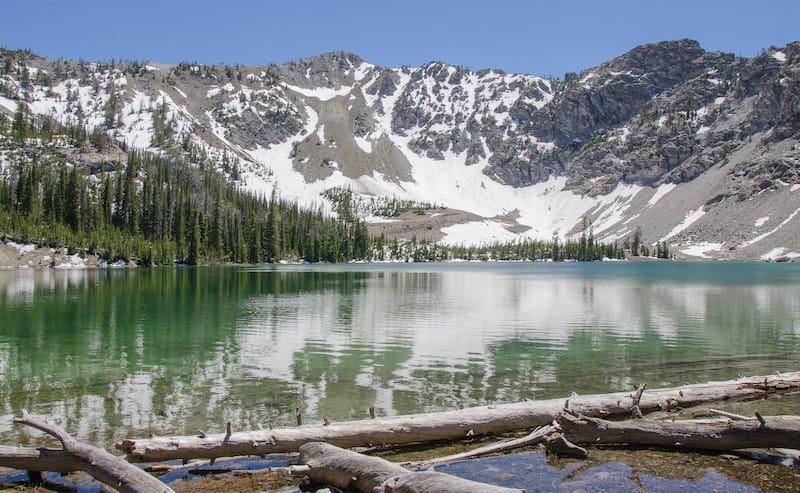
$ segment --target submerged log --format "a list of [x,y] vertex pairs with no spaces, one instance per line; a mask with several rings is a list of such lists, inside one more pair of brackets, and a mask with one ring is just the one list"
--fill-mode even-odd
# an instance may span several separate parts
[[478,407],[438,413],[421,414],[292,428],[194,436],[160,437],[148,439],[127,439],[117,444],[117,448],[127,453],[128,459],[135,462],[156,462],[177,459],[212,458],[294,452],[305,442],[323,441],[345,448],[382,444],[398,445],[419,442],[458,439],[474,435],[486,435],[534,428],[550,424],[565,407],[574,412],[589,416],[615,417],[630,416],[638,397],[638,407],[644,413],[659,410],[669,410],[725,400],[762,398],[771,394],[800,389],[800,371],[772,376],[761,376],[663,389],[649,390],[641,394],[626,392],[571,397],[567,400],[555,399]]
[[693,449],[725,451],[750,448],[796,448],[800,442],[800,416],[771,416],[763,417],[763,424],[757,419],[752,420],[732,419],[702,419],[669,421],[640,419],[629,421],[611,421],[584,416],[574,416],[564,412],[557,420],[558,425],[566,438],[575,444],[617,444],[674,447],[685,449]]
[[62,429],[31,417],[27,412],[23,411],[22,417],[15,419],[15,422],[33,427],[51,435],[61,442],[63,450],[0,447],[0,466],[29,471],[47,471],[63,473],[78,471],[86,472],[99,481],[123,493],[168,493],[174,491],[156,478],[135,466],[99,448],[80,443]]
[[319,442],[311,442],[300,447],[300,464],[308,465],[309,469],[306,475],[315,483],[366,493],[384,492],[401,493],[441,492],[464,493],[484,492],[489,493],[518,493],[522,491],[468,480],[437,472],[412,472],[399,465],[380,458],[366,456],[328,444]]

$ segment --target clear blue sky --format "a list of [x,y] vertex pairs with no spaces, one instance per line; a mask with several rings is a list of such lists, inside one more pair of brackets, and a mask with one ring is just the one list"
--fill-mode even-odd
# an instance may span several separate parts
[[440,1],[332,0],[321,1],[173,0],[73,0],[5,0],[0,8],[0,46],[7,48],[28,48],[45,57],[94,61],[115,59],[146,60],[163,63],[194,61],[204,63],[252,64],[281,63],[334,50],[350,51],[373,63],[389,67],[404,65],[418,66],[432,59],[476,69],[489,68],[548,76],[561,76],[568,71],[578,72],[623,53],[639,44],[681,38],[697,39],[706,50],[720,50],[751,57],[772,45],[781,46],[800,39],[800,0],[589,1],[455,0]]

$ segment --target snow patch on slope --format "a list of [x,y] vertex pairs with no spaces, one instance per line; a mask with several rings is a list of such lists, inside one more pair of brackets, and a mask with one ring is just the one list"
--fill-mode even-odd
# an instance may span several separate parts
[[773,234],[779,230],[784,226],[789,223],[792,219],[800,213],[800,207],[793,212],[783,221],[777,226],[773,229],[758,236],[739,245],[739,248],[744,248],[752,245],[761,241],[767,237]]
[[650,198],[648,202],[648,206],[654,206],[657,202],[671,191],[678,186],[673,183],[664,183],[657,188],[655,194]]
[[487,220],[454,225],[441,229],[445,236],[441,243],[454,246],[463,245],[490,244],[496,242],[503,243],[512,242],[518,238],[517,235],[507,230],[504,225],[496,221]]
[[788,248],[782,247],[778,247],[771,250],[760,257],[760,260],[765,261],[774,261],[782,259],[793,259],[800,258],[800,253],[788,251]]
[[321,101],[327,101],[336,97],[347,95],[353,88],[345,85],[338,89],[322,87],[312,89],[308,89],[284,83],[282,83],[283,86],[290,90],[300,94],[306,97],[315,98]]
[[706,253],[719,251],[723,247],[723,243],[717,243],[703,242],[701,243],[695,244],[688,247],[680,250],[680,252],[690,256],[706,259],[712,258]]
[[151,103],[151,99],[145,94],[135,90],[132,101],[126,103],[123,107],[121,119],[123,124],[124,132],[123,140],[132,148],[147,149],[150,145],[154,131],[152,121],[152,114],[149,110]]
[[372,153],[372,143],[368,140],[364,138],[356,136],[355,135],[355,139],[356,143],[365,153],[370,154]]
[[660,241],[665,241],[680,233],[689,227],[703,216],[706,212],[701,205],[701,207],[697,209],[691,210],[687,213],[683,221],[674,227],[667,235],[663,237]]
[[0,106],[1,106],[10,112],[16,112],[18,103],[16,101],[9,99],[4,96],[0,95]]

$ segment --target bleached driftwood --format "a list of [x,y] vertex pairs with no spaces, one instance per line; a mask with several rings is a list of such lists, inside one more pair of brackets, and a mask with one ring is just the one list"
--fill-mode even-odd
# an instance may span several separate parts
[[63,473],[77,471],[86,472],[99,481],[123,493],[168,493],[174,491],[156,478],[121,458],[113,455],[99,448],[84,444],[79,442],[66,432],[58,427],[36,419],[23,410],[22,418],[16,418],[15,422],[36,428],[58,439],[62,445],[62,450],[0,447],[0,466],[29,471],[49,471]]
[[771,394],[800,389],[800,371],[772,376],[761,376],[663,389],[649,390],[641,394],[634,392],[623,392],[526,402],[469,408],[460,410],[291,428],[193,436],[159,437],[147,439],[127,439],[117,444],[117,448],[126,452],[129,460],[136,462],[155,462],[177,459],[210,458],[294,452],[304,443],[321,440],[347,449],[372,444],[389,444],[398,445],[419,442],[459,439],[470,435],[486,435],[534,428],[549,424],[566,408],[574,412],[589,416],[613,417],[630,416],[637,399],[641,412],[676,409],[725,400],[764,398]]
[[300,447],[300,463],[309,466],[307,476],[315,483],[334,486],[338,488],[367,493],[383,492],[402,493],[440,492],[459,493],[473,493],[478,491],[488,493],[520,493],[521,490],[506,488],[467,480],[450,475],[436,472],[412,472],[399,465],[380,458],[363,455],[321,442],[310,442]]
[[408,463],[407,465],[417,468],[423,468],[462,460],[469,459],[502,452],[528,446],[532,446],[544,442],[553,433],[557,431],[556,426],[548,425],[537,428],[530,434],[520,438],[500,442],[463,452],[415,463]]
[[558,425],[566,438],[575,444],[619,444],[676,447],[684,449],[719,450],[732,450],[752,448],[796,448],[800,442],[800,416],[769,416],[751,420],[733,419],[702,419],[667,421],[642,419],[623,421],[611,421],[585,416],[574,416],[564,412],[557,420]]
[[670,446],[684,448],[714,450],[736,450],[748,448],[775,448],[784,452],[800,443],[800,416],[787,416],[749,417],[712,409],[710,413],[722,416],[729,419],[712,419],[671,421],[638,419],[622,421],[611,421],[588,417],[565,412],[559,415],[553,425],[543,426],[524,437],[496,443],[464,452],[413,463],[403,464],[409,467],[421,468],[498,453],[522,447],[544,443],[548,451],[560,455],[582,458],[587,457],[587,451],[574,444],[617,444],[655,446]]

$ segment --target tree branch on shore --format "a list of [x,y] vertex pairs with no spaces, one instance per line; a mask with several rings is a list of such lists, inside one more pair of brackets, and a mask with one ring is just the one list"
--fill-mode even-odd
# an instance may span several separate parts
[[14,419],[16,423],[27,425],[44,432],[58,439],[63,448],[59,450],[42,448],[38,449],[10,447],[0,447],[0,466],[33,472],[49,471],[64,473],[79,471],[86,472],[99,481],[123,493],[171,493],[173,490],[156,478],[121,458],[112,455],[104,450],[79,442],[61,428],[36,419],[23,410],[22,417]]

